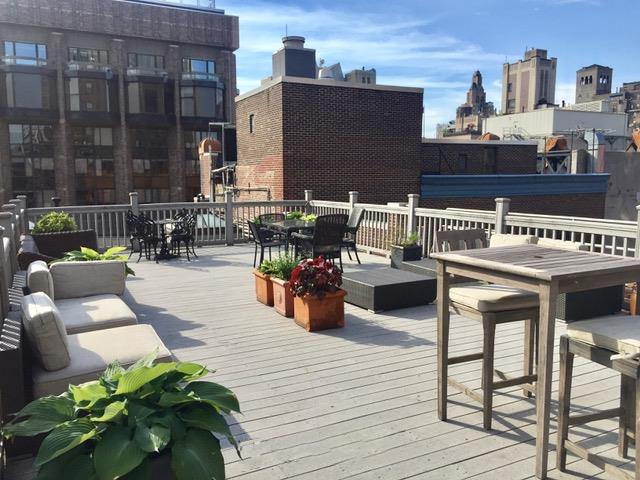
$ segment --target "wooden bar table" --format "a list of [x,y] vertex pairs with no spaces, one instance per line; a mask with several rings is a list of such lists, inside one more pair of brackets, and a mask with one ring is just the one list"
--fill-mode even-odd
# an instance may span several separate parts
[[617,285],[640,281],[640,261],[629,258],[585,252],[547,248],[535,245],[519,245],[437,253],[431,255],[437,262],[438,371],[445,372],[438,379],[438,415],[441,420],[446,420],[447,368],[445,360],[448,356],[447,340],[449,333],[450,318],[449,309],[449,296],[450,274],[513,287],[538,293],[540,300],[539,335],[536,395],[537,428],[536,433],[536,478],[546,479],[547,468],[555,325],[556,299],[559,294]]

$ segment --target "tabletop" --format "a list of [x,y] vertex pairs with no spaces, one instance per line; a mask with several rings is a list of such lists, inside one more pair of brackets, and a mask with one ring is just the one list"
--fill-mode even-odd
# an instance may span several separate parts
[[314,228],[315,222],[311,221],[307,221],[296,219],[286,219],[286,220],[274,222],[270,222],[266,223],[267,228],[272,228],[280,230],[301,229],[309,229]]
[[595,272],[602,274],[610,273],[636,271],[640,270],[640,261],[635,259],[580,251],[573,251],[543,247],[533,244],[528,244],[436,253],[430,254],[433,259],[469,266],[477,267],[539,280],[548,281],[569,278],[578,278],[591,275]]

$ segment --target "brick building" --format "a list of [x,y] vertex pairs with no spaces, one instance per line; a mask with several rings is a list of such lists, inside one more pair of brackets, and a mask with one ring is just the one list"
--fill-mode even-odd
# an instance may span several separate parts
[[0,0],[0,200],[4,201],[18,194],[27,194],[31,206],[47,205],[53,195],[60,197],[63,204],[121,203],[128,201],[128,192],[137,191],[142,202],[189,201],[200,189],[197,144],[207,133],[209,122],[233,121],[236,88],[234,51],[238,48],[238,19],[214,8],[189,6],[158,0],[84,0],[80,2],[69,0]]
[[315,198],[331,200],[347,197],[350,190],[360,191],[360,201],[380,203],[403,201],[408,192],[416,192],[419,186],[421,122],[423,98],[423,89],[346,82],[329,79],[281,76],[265,80],[259,88],[236,98],[236,120],[238,145],[237,182],[242,198],[265,198],[264,190],[247,192],[255,188],[268,188],[273,199],[298,199],[303,197],[305,189],[312,189]]

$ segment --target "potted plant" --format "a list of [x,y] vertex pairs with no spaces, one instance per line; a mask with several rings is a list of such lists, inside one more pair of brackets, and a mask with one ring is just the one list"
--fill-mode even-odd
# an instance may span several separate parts
[[294,321],[308,331],[313,331],[344,326],[344,299],[346,292],[339,288],[342,283],[342,275],[340,269],[329,260],[325,260],[322,256],[312,259],[305,259],[298,264],[291,274],[290,286],[294,299]]
[[39,253],[54,258],[61,258],[65,252],[78,249],[83,245],[87,246],[93,249],[97,249],[97,236],[95,230],[78,230],[75,222],[71,216],[67,213],[54,211],[43,215],[36,223],[31,231],[31,235],[35,243]]
[[271,278],[273,291],[274,307],[277,312],[286,317],[292,317],[294,312],[294,298],[290,288],[290,280],[292,272],[297,267],[298,261],[292,255],[284,254],[272,261]]
[[17,437],[45,435],[35,459],[38,478],[57,479],[77,478],[96,480],[132,479],[151,480],[204,480],[225,478],[225,466],[220,447],[220,438],[224,438],[239,449],[223,415],[239,409],[238,401],[234,394],[223,386],[198,379],[209,373],[205,367],[192,363],[155,363],[155,352],[125,370],[118,364],[111,364],[98,380],[70,386],[68,391],[58,396],[43,397],[32,402],[20,411],[13,420],[2,427],[2,437],[9,439]]
[[391,262],[391,266],[395,268],[400,268],[402,262],[409,261],[420,260],[422,257],[422,246],[418,244],[419,238],[418,234],[412,232],[411,234],[395,242],[391,247],[391,252],[390,256]]
[[53,260],[51,264],[59,262],[93,261],[100,261],[117,260],[125,262],[126,272],[127,275],[135,275],[135,273],[127,264],[128,257],[125,255],[120,255],[120,253],[126,250],[126,247],[120,246],[115,246],[110,248],[103,253],[102,254],[88,247],[80,247],[80,250],[74,250],[65,253],[61,259]]
[[272,272],[272,262],[269,260],[264,260],[257,269],[253,269],[253,273],[255,278],[255,283],[256,299],[260,302],[268,306],[274,306],[273,287],[270,277]]
[[291,211],[286,214],[286,219],[289,220],[295,220],[300,219],[304,216],[304,212],[300,211]]

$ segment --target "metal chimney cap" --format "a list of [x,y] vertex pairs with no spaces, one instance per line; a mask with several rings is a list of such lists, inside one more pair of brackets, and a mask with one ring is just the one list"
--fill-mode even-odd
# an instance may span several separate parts
[[295,48],[300,49],[304,48],[305,37],[299,36],[286,36],[281,39],[285,48]]

